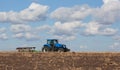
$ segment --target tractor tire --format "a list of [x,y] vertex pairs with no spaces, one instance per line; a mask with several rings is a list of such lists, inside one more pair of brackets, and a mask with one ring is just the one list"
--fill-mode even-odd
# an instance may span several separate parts
[[64,52],[66,51],[62,48],[60,48],[59,47],[58,52]]
[[45,46],[45,47],[42,48],[42,52],[49,52],[50,50],[50,48]]

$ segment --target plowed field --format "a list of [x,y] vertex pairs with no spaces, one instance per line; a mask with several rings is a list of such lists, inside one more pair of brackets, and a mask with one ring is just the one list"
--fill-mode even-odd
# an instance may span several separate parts
[[63,53],[29,53],[25,52],[27,53],[10,52],[0,52],[0,70],[120,70],[120,53],[86,53],[88,52],[84,53],[73,52]]

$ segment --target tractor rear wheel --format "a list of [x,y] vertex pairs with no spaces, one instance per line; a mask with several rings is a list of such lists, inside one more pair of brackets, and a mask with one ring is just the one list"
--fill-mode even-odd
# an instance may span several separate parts
[[62,48],[59,48],[58,51],[59,52],[63,52],[66,51]]
[[49,52],[50,50],[50,48],[45,46],[45,47],[42,48],[42,52]]

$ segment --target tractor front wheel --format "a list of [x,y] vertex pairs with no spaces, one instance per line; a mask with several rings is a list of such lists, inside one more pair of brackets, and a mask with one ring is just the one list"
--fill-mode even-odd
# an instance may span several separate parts
[[42,48],[42,52],[49,52],[50,51],[49,47],[46,47],[46,46]]

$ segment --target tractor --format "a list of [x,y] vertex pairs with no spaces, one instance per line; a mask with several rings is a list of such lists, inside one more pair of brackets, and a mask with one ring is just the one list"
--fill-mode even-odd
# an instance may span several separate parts
[[42,48],[42,52],[67,52],[71,50],[66,47],[66,45],[62,44],[61,43],[60,45],[57,39],[47,39],[47,44],[44,44]]

